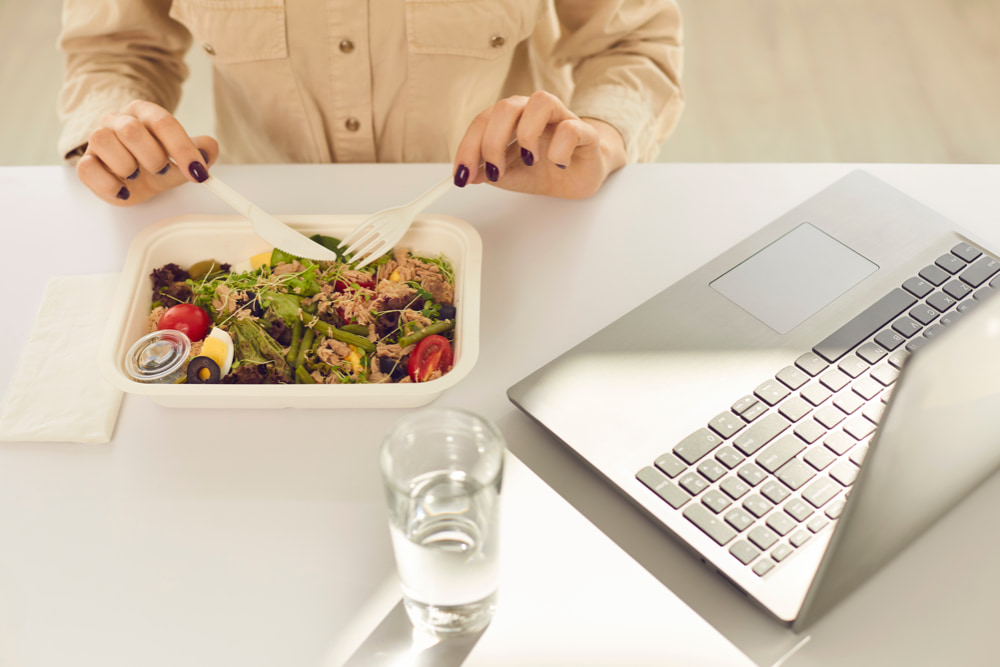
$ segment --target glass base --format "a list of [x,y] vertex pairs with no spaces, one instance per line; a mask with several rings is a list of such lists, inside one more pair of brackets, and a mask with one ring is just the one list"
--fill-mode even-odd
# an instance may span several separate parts
[[411,621],[416,628],[435,634],[448,636],[473,633],[484,630],[492,620],[496,607],[496,592],[479,601],[463,605],[444,606],[427,604],[410,599],[404,596],[403,600],[405,609]]

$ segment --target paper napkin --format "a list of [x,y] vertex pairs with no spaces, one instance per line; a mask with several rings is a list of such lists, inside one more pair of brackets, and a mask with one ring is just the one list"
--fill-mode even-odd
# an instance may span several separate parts
[[98,367],[97,358],[118,280],[118,274],[54,277],[47,284],[41,305],[0,409],[0,441],[21,441],[105,443],[111,440],[123,394],[103,378]]

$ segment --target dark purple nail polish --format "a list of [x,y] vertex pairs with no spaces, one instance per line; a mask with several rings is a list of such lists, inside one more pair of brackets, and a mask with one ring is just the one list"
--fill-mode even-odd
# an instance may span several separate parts
[[534,158],[533,153],[529,150],[522,147],[520,151],[522,162],[527,166],[532,166],[534,162]]
[[140,171],[138,168],[126,178],[131,181],[137,179],[140,173]]
[[455,172],[454,183],[458,187],[465,187],[469,177],[469,169],[464,165],[460,164]]
[[497,166],[491,163],[487,162],[485,164],[485,169],[486,175],[488,180],[492,182],[497,182],[499,178],[499,171]]
[[206,164],[210,161],[207,152],[203,149],[199,149],[200,154],[202,155],[203,159]]
[[208,174],[206,169],[200,162],[192,162],[189,166],[189,171],[191,175],[197,182],[202,183],[208,179]]
[[561,169],[565,169],[567,168],[566,165],[560,164],[556,164],[557,167]]
[[121,200],[128,200],[130,196],[130,191],[126,187],[122,187],[117,193],[116,197]]
[[168,162],[162,169],[157,172],[155,172],[159,175],[165,175],[170,169],[170,162]]

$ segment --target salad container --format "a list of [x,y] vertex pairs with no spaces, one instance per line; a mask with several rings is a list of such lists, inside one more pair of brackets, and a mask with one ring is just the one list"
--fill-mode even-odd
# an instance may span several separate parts
[[[448,216],[426,214],[418,216],[398,245],[419,255],[448,258],[454,268],[456,316],[454,334],[454,360],[451,370],[438,379],[417,383],[344,384],[287,384],[283,385],[142,383],[131,378],[126,366],[129,349],[146,334],[153,296],[150,273],[171,262],[184,267],[208,258],[236,266],[272,247],[254,234],[247,219],[237,216],[188,215],[169,218],[150,225],[136,236],[129,250],[99,355],[99,365],[104,376],[116,387],[128,393],[147,397],[162,406],[185,408],[388,408],[415,407],[427,404],[468,375],[477,359],[478,353],[482,242],[476,230],[467,222]],[[340,216],[283,216],[282,221],[305,235],[321,234],[342,238],[364,219],[364,215]]]

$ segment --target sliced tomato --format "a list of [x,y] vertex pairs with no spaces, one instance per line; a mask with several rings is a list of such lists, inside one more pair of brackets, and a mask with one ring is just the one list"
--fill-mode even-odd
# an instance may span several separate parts
[[419,341],[409,358],[407,370],[412,382],[424,382],[433,371],[439,370],[443,373],[450,369],[453,361],[453,352],[450,342],[444,336],[434,334],[426,337]]
[[158,325],[159,330],[169,329],[181,331],[193,342],[203,340],[210,330],[212,325],[210,317],[205,310],[192,304],[184,303],[171,306],[160,318]]

